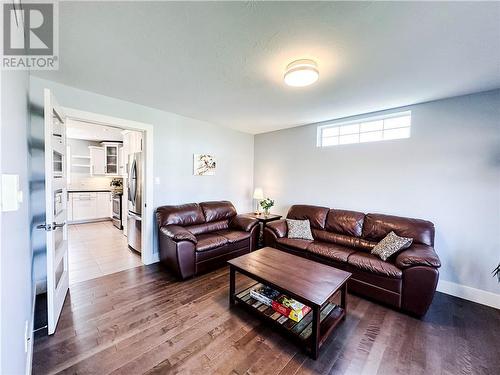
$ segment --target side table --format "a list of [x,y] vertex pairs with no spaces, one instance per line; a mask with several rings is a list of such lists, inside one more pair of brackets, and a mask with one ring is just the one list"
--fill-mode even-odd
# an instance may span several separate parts
[[264,246],[263,239],[263,234],[264,228],[268,222],[269,222],[281,219],[282,215],[271,214],[265,215],[264,213],[256,214],[252,212],[253,213],[245,213],[244,215],[258,220],[259,221],[260,229],[259,240],[257,246],[258,250]]

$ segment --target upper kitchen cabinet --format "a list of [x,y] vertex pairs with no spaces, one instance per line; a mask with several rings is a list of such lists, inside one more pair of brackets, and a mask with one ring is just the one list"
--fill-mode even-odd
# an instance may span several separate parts
[[104,148],[105,152],[105,160],[104,158],[105,166],[105,174],[110,175],[117,175],[119,170],[119,157],[118,159],[119,151],[118,153],[119,147],[119,143],[109,142],[103,142],[102,144]]
[[118,176],[122,174],[120,167],[120,157],[122,145],[117,142],[101,142],[102,147],[89,146],[91,162],[91,175],[101,175]]
[[142,152],[143,149],[143,145],[142,132],[134,131],[126,131],[122,133],[124,138],[124,148],[125,146],[127,148],[126,153],[128,157],[128,154],[139,152]]
[[90,175],[105,175],[105,150],[103,147],[89,146],[90,154]]

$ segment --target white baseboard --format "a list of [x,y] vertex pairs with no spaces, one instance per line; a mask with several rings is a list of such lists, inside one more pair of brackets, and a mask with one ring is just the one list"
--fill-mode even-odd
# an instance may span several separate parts
[[500,310],[500,294],[497,294],[490,292],[474,288],[451,282],[443,280],[439,280],[437,288],[438,291],[461,298],[474,302],[492,307]]
[[159,257],[159,253],[154,253],[149,256],[149,259],[146,259],[143,263],[146,265],[148,265],[159,262],[160,261]]
[[152,262],[150,263],[156,263],[160,261],[159,257],[159,253],[154,253],[152,257]]

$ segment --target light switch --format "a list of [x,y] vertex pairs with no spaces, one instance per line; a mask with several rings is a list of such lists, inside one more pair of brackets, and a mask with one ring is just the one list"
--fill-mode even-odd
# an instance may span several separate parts
[[13,211],[17,211],[19,208],[19,202],[22,201],[22,193],[19,189],[19,175],[6,174],[2,174],[1,179],[1,207],[3,212]]
[[160,177],[155,177],[154,181],[155,183],[155,185],[160,185]]

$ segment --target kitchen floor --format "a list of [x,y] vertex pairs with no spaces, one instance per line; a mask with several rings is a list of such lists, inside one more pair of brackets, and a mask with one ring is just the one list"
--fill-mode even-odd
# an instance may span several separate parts
[[140,254],[129,249],[127,245],[127,239],[122,232],[113,226],[111,221],[68,225],[69,281],[70,285],[80,282],[110,274],[142,265]]

